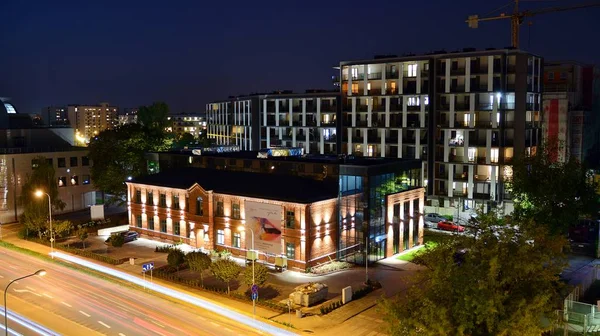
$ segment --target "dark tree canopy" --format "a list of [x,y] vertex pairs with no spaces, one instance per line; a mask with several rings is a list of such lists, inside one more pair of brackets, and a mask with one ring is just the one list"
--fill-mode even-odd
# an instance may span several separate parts
[[169,108],[167,104],[163,102],[155,102],[149,106],[141,106],[138,111],[138,122],[142,124],[146,128],[155,130],[164,131],[166,127],[170,126],[170,121],[168,120]]

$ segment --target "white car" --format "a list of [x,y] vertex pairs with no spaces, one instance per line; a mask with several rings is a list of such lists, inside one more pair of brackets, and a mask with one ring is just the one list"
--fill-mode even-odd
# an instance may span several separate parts
[[424,216],[424,221],[425,227],[432,228],[436,228],[438,223],[442,221],[446,221],[448,219],[447,218],[439,214],[435,213],[429,213]]

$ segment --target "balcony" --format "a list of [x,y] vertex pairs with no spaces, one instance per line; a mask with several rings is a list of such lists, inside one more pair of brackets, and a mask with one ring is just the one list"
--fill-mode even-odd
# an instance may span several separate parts
[[490,182],[490,176],[482,175],[474,175],[474,182]]
[[468,175],[465,171],[464,173],[456,174],[453,175],[453,181],[462,181],[467,182],[468,180]]
[[471,74],[486,74],[488,73],[488,69],[487,64],[481,65],[482,64],[471,63],[471,68],[470,70]]
[[463,163],[464,161],[465,156],[458,156],[450,154],[448,160],[448,162]]
[[[358,74],[356,75],[351,77],[352,81],[363,80],[364,78],[364,74]],[[348,81],[349,77],[348,75],[343,75],[342,80],[344,81]]]
[[459,147],[464,146],[464,140],[462,139],[449,139],[449,141],[448,145],[451,147]]
[[356,127],[367,127],[367,120],[356,120]]
[[428,71],[430,70],[421,70],[421,77],[428,77],[430,72]]
[[302,105],[295,105],[292,107],[292,111],[295,112],[302,112],[303,108],[302,109]]
[[465,86],[463,85],[459,85],[451,87],[451,92],[465,92]]
[[334,144],[337,140],[337,138],[335,134],[324,138],[324,142],[331,143],[333,142]]
[[450,73],[451,73],[452,77],[453,76],[465,75],[465,70],[464,68],[462,69],[451,69]]
[[491,197],[489,193],[473,193],[473,198],[476,199],[482,199],[487,200],[491,199]]
[[382,74],[381,72],[378,72],[374,73],[369,73],[368,76],[368,80],[377,80],[382,79]]
[[399,91],[395,88],[390,88],[385,91],[386,96],[387,95],[395,95],[399,93]]
[[367,94],[373,96],[377,96],[382,94],[382,90],[380,89],[370,89],[372,90],[368,90]]
[[356,107],[356,111],[359,112],[368,112],[368,105],[357,105]]
[[488,88],[487,83],[482,84],[472,83],[470,87],[470,91],[475,93],[478,92],[488,92]]
[[335,127],[336,125],[336,121],[334,120],[330,120],[326,122],[325,121],[321,121],[320,125],[324,127]]
[[420,105],[416,105],[410,106],[411,105],[407,106],[407,111],[412,112],[419,112],[421,110],[421,106]]
[[490,121],[484,121],[480,120],[475,122],[475,126],[478,128],[488,128],[492,127],[492,122]]
[[386,71],[386,79],[395,79],[399,78],[399,73],[396,71]]
[[[321,107],[321,112],[330,112],[334,113],[337,112],[337,105],[326,104],[322,104]],[[307,109],[308,111],[308,107],[307,105]]]
[[402,105],[395,103],[390,103],[390,111],[402,111]]

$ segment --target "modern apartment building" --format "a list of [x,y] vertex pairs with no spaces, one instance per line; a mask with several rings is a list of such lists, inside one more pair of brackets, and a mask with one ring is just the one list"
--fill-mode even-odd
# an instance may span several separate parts
[[[258,95],[207,105],[209,136],[217,139],[220,144],[237,144],[241,135],[248,136],[254,149],[278,146],[304,146],[306,152],[346,154],[374,157],[408,158],[422,160],[422,183],[427,186],[428,210],[450,214],[469,212],[481,205],[486,212],[490,207],[499,207],[507,213],[512,211],[511,197],[504,185],[505,179],[513,173],[510,164],[514,156],[534,154],[541,139],[542,128],[541,99],[543,60],[537,56],[517,49],[491,49],[485,50],[465,49],[459,52],[438,52],[430,54],[399,57],[387,56],[366,60],[341,62],[336,80],[340,91],[336,93],[322,93],[318,104],[308,104],[309,99],[316,103],[318,96],[298,97],[287,95]],[[335,140],[326,141],[335,128]],[[260,124],[260,137],[253,127]],[[317,127],[316,131],[311,131],[310,121]]]
[[302,94],[295,94],[289,91],[275,92],[271,94],[258,94],[240,97],[233,97],[229,100],[207,104],[208,136],[215,139],[218,145],[238,145],[244,150],[255,150],[260,148],[281,147],[302,147],[307,154],[337,154],[341,145],[341,140],[338,136],[341,126],[337,121],[339,117],[340,101],[339,92],[316,90],[309,90]]
[[190,113],[171,114],[168,118],[172,123],[169,130],[170,131],[177,134],[191,133],[196,139],[206,133],[207,125],[205,114]]
[[556,160],[563,162],[570,156],[580,161],[584,161],[589,156],[592,148],[600,146],[600,135],[599,97],[600,73],[597,67],[571,61],[545,62],[543,105],[545,123],[544,128],[544,137],[548,142],[556,145]]
[[107,103],[101,103],[97,105],[70,105],[67,107],[68,117],[71,127],[75,129],[76,134],[87,141],[102,131],[116,127],[118,123],[118,108]]
[[123,108],[125,109],[120,109],[118,115],[118,124],[120,125],[124,125],[133,123],[137,123],[137,120],[138,108]]

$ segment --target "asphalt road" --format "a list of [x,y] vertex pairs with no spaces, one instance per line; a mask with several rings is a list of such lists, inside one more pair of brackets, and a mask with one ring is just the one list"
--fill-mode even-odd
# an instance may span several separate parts
[[[129,288],[51,263],[6,249],[0,249],[0,287],[4,288],[10,280],[32,273],[39,269],[46,269],[47,275],[42,278],[32,277],[14,283],[9,290],[8,306],[11,311],[11,300],[15,297],[49,312],[105,335],[131,336],[136,335],[161,335],[165,336],[194,335],[255,335],[260,334],[236,322],[205,310],[174,302],[134,289]],[[9,326],[22,334],[30,335],[32,331],[26,332],[9,321]],[[56,319],[56,323],[60,323],[63,331],[65,320]],[[45,324],[47,328],[57,330],[54,325]]]

